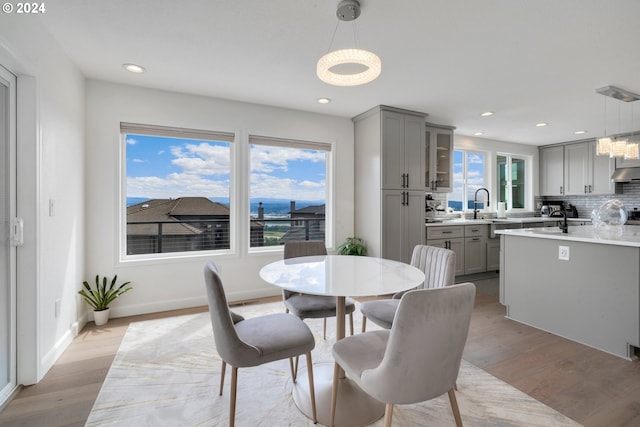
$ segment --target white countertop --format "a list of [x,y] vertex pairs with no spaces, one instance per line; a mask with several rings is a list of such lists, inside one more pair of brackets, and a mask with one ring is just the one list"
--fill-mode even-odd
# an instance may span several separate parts
[[590,225],[576,226],[569,227],[567,235],[563,233],[558,228],[554,227],[532,228],[501,230],[496,230],[495,233],[513,236],[571,241],[634,247],[640,247],[640,226],[634,225],[626,225],[618,229],[614,228],[608,229],[597,229]]
[[[443,218],[440,222],[426,222],[425,226],[443,226],[466,225],[486,224],[503,223],[519,223],[523,224],[537,222],[552,222],[561,221],[562,217],[514,217],[510,218],[499,218],[477,219],[447,219]],[[590,218],[567,218],[568,221],[591,222]]]

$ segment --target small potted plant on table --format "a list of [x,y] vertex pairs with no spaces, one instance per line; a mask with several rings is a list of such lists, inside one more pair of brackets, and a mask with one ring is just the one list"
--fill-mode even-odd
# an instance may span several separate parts
[[94,310],[94,320],[96,325],[99,326],[106,324],[108,322],[110,309],[109,304],[119,296],[132,289],[129,281],[116,286],[117,276],[116,274],[108,287],[108,277],[104,277],[101,282],[98,274],[95,279],[95,288],[92,288],[87,281],[83,282],[84,289],[77,291],[82,297]]

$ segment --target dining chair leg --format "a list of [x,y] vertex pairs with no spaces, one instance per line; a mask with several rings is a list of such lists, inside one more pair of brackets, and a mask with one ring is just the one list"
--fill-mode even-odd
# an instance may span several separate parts
[[318,423],[317,422],[317,416],[315,394],[315,390],[314,381],[312,360],[311,356],[311,352],[307,352],[306,355],[309,385],[310,394],[312,410],[313,420],[314,424]]
[[387,404],[386,403],[385,408],[384,427],[391,427],[392,422],[393,410],[394,405],[392,404]]
[[237,377],[238,367],[232,367],[231,391],[230,402],[229,426],[230,427],[234,427],[235,421],[236,402],[237,388]]
[[448,394],[454,417],[456,424],[457,427],[462,427],[463,425],[462,421],[461,416],[457,402],[454,389],[453,388],[448,391]]
[[298,364],[299,360],[299,356],[295,356],[295,361],[294,363],[294,358],[289,358],[292,377],[293,384],[294,383],[296,383],[297,378]]
[[362,326],[362,331],[360,332],[364,333],[366,329],[366,316],[363,315]]
[[324,318],[323,319],[323,339],[326,340],[326,331],[327,321],[326,317]]
[[226,369],[226,363],[223,359],[222,364],[221,371],[220,386],[219,395],[222,396],[223,392],[224,381],[225,377]]
[[351,313],[349,314],[350,328],[350,333],[352,337],[354,334],[354,326],[353,313]]
[[340,368],[338,363],[334,363],[334,372],[332,386],[331,409],[330,422],[329,426],[332,427],[334,426],[335,415],[336,413],[337,397],[339,384],[339,380]]

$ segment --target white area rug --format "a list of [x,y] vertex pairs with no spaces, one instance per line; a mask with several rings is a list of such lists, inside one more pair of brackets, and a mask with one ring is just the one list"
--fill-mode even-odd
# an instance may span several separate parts
[[[228,426],[230,368],[228,369],[223,397],[218,395],[221,362],[216,351],[208,313],[133,323],[129,327],[87,421],[86,426]],[[458,381],[458,402],[465,426],[498,426],[502,427],[523,426],[578,426],[580,425],[482,370],[463,361]],[[291,397],[292,385],[288,361],[280,361],[257,367],[239,369],[236,423],[238,427],[273,426],[314,426],[312,422],[299,412]],[[446,394],[442,397],[421,404],[396,406],[394,412],[394,426],[456,426]],[[327,328],[328,336],[325,342],[322,337],[322,319],[306,320],[316,338],[316,347],[312,353],[314,362],[331,362],[330,349],[335,337],[335,319],[329,319]],[[282,304],[278,302],[235,307],[234,310],[248,318],[261,314],[284,311]],[[361,315],[355,311],[356,331],[360,330]],[[306,367],[301,357],[300,375],[306,375]],[[372,426],[383,426],[380,420]]]

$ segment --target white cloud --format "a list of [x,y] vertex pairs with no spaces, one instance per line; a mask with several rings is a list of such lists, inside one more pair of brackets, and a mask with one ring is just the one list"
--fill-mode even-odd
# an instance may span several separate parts
[[126,139],[126,143],[130,145],[136,145],[138,141],[135,139],[131,137],[129,137]]
[[213,145],[204,142],[199,144],[187,144],[183,146],[175,146],[171,147],[171,152],[176,158],[172,160],[172,164],[182,169],[184,174],[205,176],[210,175],[226,175],[230,173],[230,150],[229,146]]
[[292,200],[324,200],[326,196],[325,191],[325,182],[317,182],[305,181],[299,182],[290,178],[279,178],[266,174],[256,173],[252,173],[250,177],[251,198],[257,198],[261,197],[268,198],[288,198]]
[[141,159],[135,158],[131,160],[133,161],[131,162],[138,163],[145,163],[145,161]]
[[251,146],[251,171],[261,173],[272,172],[276,170],[287,171],[289,162],[300,161],[325,162],[326,153],[321,151],[316,151],[279,147],[256,145]]

